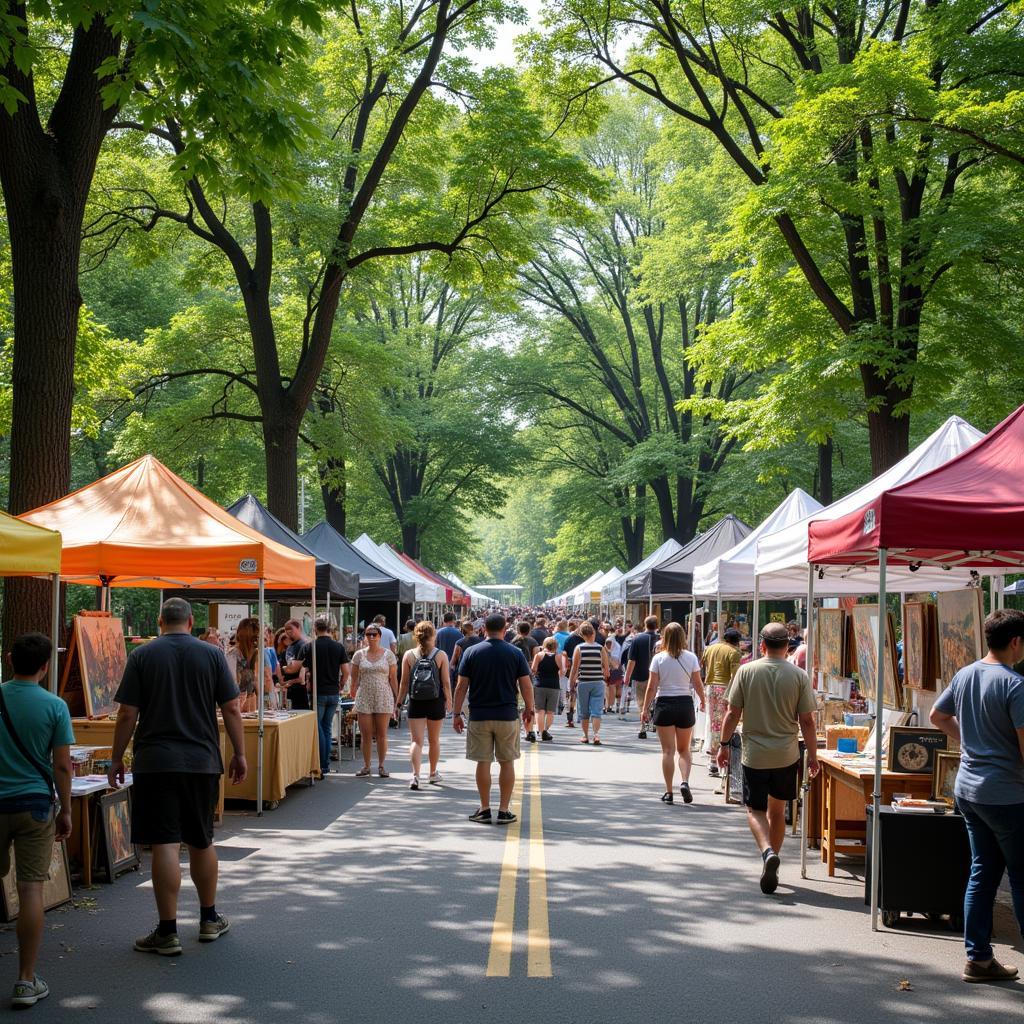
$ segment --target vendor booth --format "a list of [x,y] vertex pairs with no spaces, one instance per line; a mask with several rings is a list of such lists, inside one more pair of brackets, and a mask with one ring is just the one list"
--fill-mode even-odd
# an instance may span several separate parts
[[[445,588],[426,577],[406,563],[389,546],[376,544],[365,532],[352,543],[365,558],[413,587],[415,604],[440,606],[444,604],[445,596]],[[393,610],[395,617],[393,629],[397,637],[401,632],[405,619],[412,615],[414,608],[404,609],[397,604]],[[388,624],[391,625],[391,616],[387,615]]]
[[[602,602],[608,605],[620,605],[624,615],[628,598],[628,588],[643,578],[652,567],[665,561],[682,550],[684,546],[670,537],[638,564],[602,589]],[[641,608],[638,610],[640,619],[647,612]]]
[[[28,523],[57,530],[62,534],[61,580],[101,587],[108,609],[110,587],[163,588],[215,587],[244,594],[256,587],[260,619],[257,664],[263,665],[264,591],[301,589],[312,596],[315,583],[315,558],[278,544],[239,521],[148,455],[89,485],[20,517]],[[258,812],[262,813],[264,773],[264,700],[258,702],[256,801]],[[313,746],[309,774],[320,769]]]

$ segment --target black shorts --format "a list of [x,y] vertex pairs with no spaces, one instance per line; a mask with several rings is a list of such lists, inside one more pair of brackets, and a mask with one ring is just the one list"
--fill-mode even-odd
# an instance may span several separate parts
[[768,807],[768,797],[787,802],[797,799],[799,760],[788,767],[769,769],[757,769],[743,765],[743,804],[756,811],[766,811]]
[[407,719],[426,719],[430,721],[443,721],[446,715],[446,703],[443,696],[433,700],[417,700],[409,699],[407,715]]
[[692,696],[675,696],[663,697],[659,696],[655,700],[652,719],[653,723],[656,727],[673,727],[681,729],[692,728],[695,724],[696,718],[694,702]]
[[213,843],[213,819],[219,795],[220,775],[192,773],[134,773],[132,789],[132,842],[141,845],[174,844],[183,842],[195,848],[204,849]]

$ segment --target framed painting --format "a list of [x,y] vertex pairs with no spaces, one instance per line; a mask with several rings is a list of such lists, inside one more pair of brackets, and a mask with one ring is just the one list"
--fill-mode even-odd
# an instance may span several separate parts
[[934,769],[937,755],[948,750],[948,736],[939,730],[910,727],[892,726],[889,731],[887,771],[931,775]]
[[[859,604],[854,606],[851,613],[859,686],[860,691],[871,699],[875,693],[878,669],[877,662],[877,652],[879,632],[878,604]],[[901,695],[896,668],[895,647],[892,625],[887,616],[886,631],[884,678],[884,706],[891,708],[901,708]]]
[[816,665],[826,680],[830,677],[843,677],[845,665],[843,655],[843,648],[845,629],[845,612],[841,609],[822,608],[817,610]]
[[960,751],[955,752],[940,752],[935,755],[935,762],[933,770],[933,799],[940,800],[952,805],[955,799],[954,792],[954,786],[960,763]]
[[112,882],[118,873],[138,866],[141,860],[138,848],[131,841],[130,788],[102,794],[99,799],[99,809],[103,838],[103,842],[97,846],[97,868],[106,872],[108,881]]
[[938,630],[940,669],[940,689],[945,688],[957,671],[984,656],[982,592],[977,588],[969,588],[961,590],[938,593]]
[[[48,879],[43,886],[43,898],[44,912],[62,905],[72,900],[72,891],[70,869],[65,842],[54,842],[53,847]],[[20,911],[20,902],[17,891],[15,856],[12,848],[10,869],[0,885],[0,901],[4,921],[15,921]]]
[[89,616],[77,615],[74,620],[75,637],[84,694],[86,715],[90,718],[100,718],[108,716],[116,710],[114,698],[126,665],[127,655],[121,620],[107,616]]

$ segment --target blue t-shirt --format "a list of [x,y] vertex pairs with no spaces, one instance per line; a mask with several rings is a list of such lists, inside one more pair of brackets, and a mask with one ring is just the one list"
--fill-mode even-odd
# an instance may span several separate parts
[[279,659],[275,650],[270,647],[265,647],[264,650],[265,662],[270,671],[272,676],[276,673],[279,666]]
[[[3,684],[3,697],[16,732],[27,749],[42,766],[52,768],[52,751],[54,747],[73,745],[75,740],[67,704],[34,681],[13,680]],[[6,725],[0,725],[0,800],[7,801],[21,797],[50,797],[49,787],[40,774],[25,758],[12,741]]]
[[437,632],[435,640],[436,647],[444,652],[450,660],[456,646],[462,638],[462,630],[455,626],[448,625],[443,627]]
[[553,635],[556,640],[559,653],[563,651],[566,641],[571,634],[567,631],[556,631]]
[[961,761],[954,789],[955,795],[972,802],[997,805],[1024,804],[1024,764],[1016,730],[1024,728],[1024,677],[1003,665],[977,661],[957,672],[949,686],[939,697],[934,705],[937,711],[957,717],[961,734]]
[[498,638],[489,638],[484,642],[479,642],[463,654],[457,667],[458,675],[469,679],[468,699],[471,721],[510,721],[518,718],[518,679],[531,674],[524,654],[516,647]]

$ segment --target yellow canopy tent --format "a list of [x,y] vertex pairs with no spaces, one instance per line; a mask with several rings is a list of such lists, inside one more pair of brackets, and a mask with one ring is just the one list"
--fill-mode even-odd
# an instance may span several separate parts
[[54,593],[51,628],[54,650],[51,658],[49,684],[51,691],[56,693],[57,681],[57,655],[59,607],[59,590],[61,563],[61,537],[58,532],[28,523],[0,511],[0,576],[52,576]]

